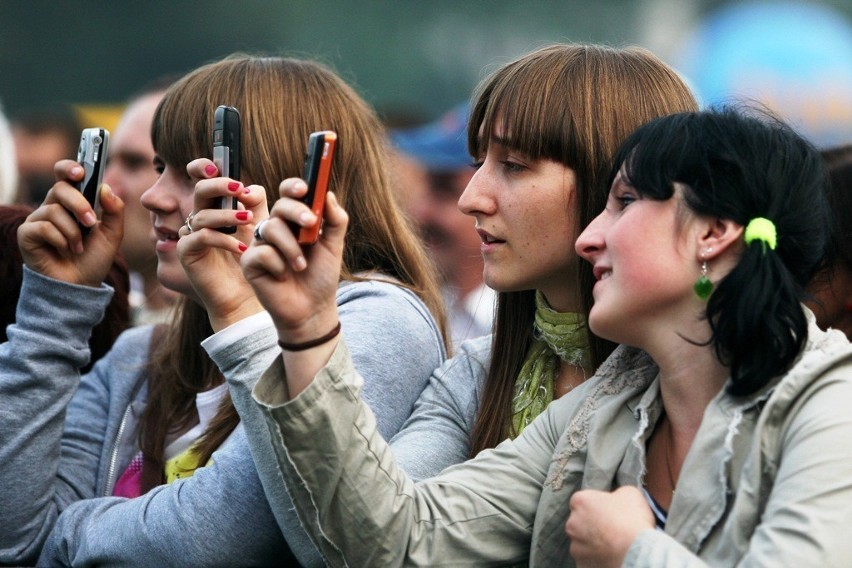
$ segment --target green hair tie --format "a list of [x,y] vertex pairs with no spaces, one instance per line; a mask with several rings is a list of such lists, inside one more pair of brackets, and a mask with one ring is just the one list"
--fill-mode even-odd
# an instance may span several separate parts
[[775,250],[777,245],[777,235],[774,223],[766,218],[759,217],[751,220],[746,227],[744,239],[747,245],[756,239],[762,242],[764,253],[767,244],[771,250]]

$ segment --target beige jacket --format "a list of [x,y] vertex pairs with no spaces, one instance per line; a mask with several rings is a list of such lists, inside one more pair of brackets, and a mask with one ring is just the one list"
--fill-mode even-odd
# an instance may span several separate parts
[[[289,403],[280,360],[268,370],[255,388],[254,397],[268,421],[271,437],[253,442],[274,451],[303,524],[332,566],[472,566],[526,563],[535,566],[574,566],[564,528],[571,494],[581,488],[606,490],[643,483],[646,440],[661,412],[656,366],[644,352],[620,346],[592,379],[554,403],[520,436],[415,486],[396,466],[390,450],[377,433],[370,411],[358,398],[362,380],[354,370],[342,342],[328,364],[302,394]],[[722,392],[710,403],[682,470],[665,533],[648,529],[635,539],[625,561],[625,566],[852,566],[852,349],[842,333],[820,331],[811,321],[808,344],[792,370],[754,396],[736,399]]]

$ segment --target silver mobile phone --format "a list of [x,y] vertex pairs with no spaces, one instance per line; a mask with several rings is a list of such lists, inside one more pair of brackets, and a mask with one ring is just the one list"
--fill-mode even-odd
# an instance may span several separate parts
[[[219,171],[219,175],[236,180],[240,179],[240,143],[241,135],[240,114],[236,108],[220,104],[214,112],[213,143],[213,160]],[[223,209],[238,209],[238,202],[235,197],[227,196],[221,198],[219,207]],[[227,233],[235,233],[236,226],[220,227],[219,231]]]
[[[106,161],[109,139],[109,131],[103,128],[86,128],[82,132],[76,160],[84,169],[84,178],[76,184],[94,210],[97,217],[101,218],[100,193]],[[84,234],[88,234],[90,228],[81,226]]]

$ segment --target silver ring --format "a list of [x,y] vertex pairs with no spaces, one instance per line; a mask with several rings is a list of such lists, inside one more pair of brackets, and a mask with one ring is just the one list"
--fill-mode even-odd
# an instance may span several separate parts
[[191,222],[195,213],[196,212],[191,212],[187,217],[183,225],[187,228],[188,232],[187,234],[191,234],[193,232],[193,228],[192,227]]
[[257,224],[254,230],[254,237],[256,241],[261,242],[265,242],[262,232],[262,226],[266,223],[268,219],[264,219]]

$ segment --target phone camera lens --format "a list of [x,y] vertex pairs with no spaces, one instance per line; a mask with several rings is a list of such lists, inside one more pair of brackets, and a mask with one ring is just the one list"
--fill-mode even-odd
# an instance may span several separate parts
[[93,141],[95,145],[99,145],[102,141],[102,138],[99,136],[95,136],[93,139]]

